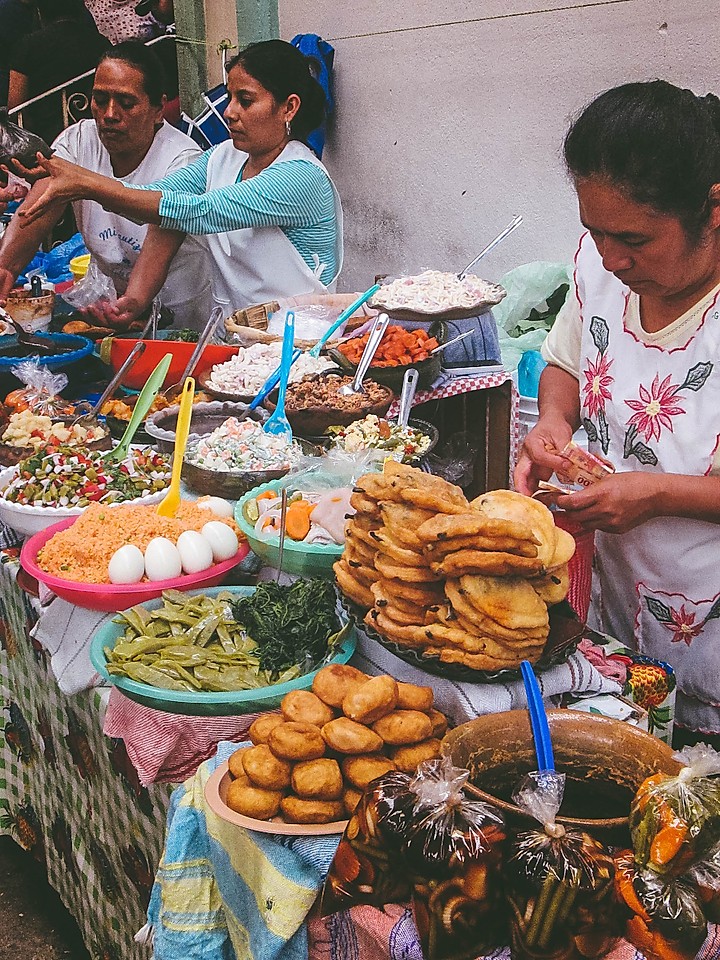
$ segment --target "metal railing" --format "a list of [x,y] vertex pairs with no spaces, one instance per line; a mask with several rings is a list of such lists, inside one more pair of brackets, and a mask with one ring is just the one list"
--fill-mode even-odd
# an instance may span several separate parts
[[[85,80],[94,76],[95,68],[91,69],[28,100],[8,111],[9,117],[20,126],[24,127],[23,116],[24,111],[37,104],[46,101],[60,93],[63,129],[89,115],[90,99],[88,95],[81,91],[71,92],[73,87]],[[175,35],[167,33],[148,41],[144,45],[151,46],[164,41],[176,41]]]

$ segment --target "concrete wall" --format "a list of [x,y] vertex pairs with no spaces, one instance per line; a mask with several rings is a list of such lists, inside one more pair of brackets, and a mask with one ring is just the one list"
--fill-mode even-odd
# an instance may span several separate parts
[[661,77],[701,92],[719,91],[720,22],[709,0],[615,0],[571,4],[566,0],[474,0],[405,0],[404,4],[378,0],[340,4],[335,0],[279,0],[280,36],[289,40],[296,32],[316,32],[336,48],[337,120],[324,158],[342,195],[346,217],[346,258],[340,289],[364,289],[377,273],[460,268],[518,212],[526,221],[485,263],[481,274],[493,280],[515,265],[535,259],[566,260],[573,254],[580,227],[573,194],[558,159],[567,118],[601,90],[628,80]]

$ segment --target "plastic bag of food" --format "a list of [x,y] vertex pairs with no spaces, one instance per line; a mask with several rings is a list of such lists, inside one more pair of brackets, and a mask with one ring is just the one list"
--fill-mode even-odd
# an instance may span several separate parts
[[36,414],[54,417],[64,416],[73,412],[73,405],[58,394],[68,385],[68,377],[63,373],[54,373],[38,360],[27,360],[19,363],[11,368],[12,374],[26,386],[10,392],[5,399],[5,406],[17,413],[29,410]]
[[8,165],[12,160],[16,160],[26,168],[32,169],[37,166],[37,153],[41,153],[44,157],[49,158],[52,154],[52,150],[43,139],[30,131],[16,125],[9,120],[7,109],[0,109],[0,164]]
[[625,850],[615,854],[615,888],[618,902],[626,909],[624,936],[650,960],[690,960],[695,957],[707,936],[707,926],[699,896],[690,883],[683,879],[663,877],[652,871],[638,866],[631,850]]
[[606,848],[588,833],[566,829],[555,821],[564,795],[565,775],[552,771],[536,771],[526,776],[513,796],[514,802],[541,824],[540,828],[518,833],[514,838],[506,868],[508,896],[512,911],[513,960],[532,957],[573,956],[573,949],[588,957],[604,955],[616,937],[613,891],[614,864]]
[[[93,307],[114,301],[117,297],[113,281],[107,276],[101,272],[95,261],[91,258],[87,273],[63,293],[63,300],[77,311],[85,311]],[[101,305],[99,310],[92,311],[94,316],[104,313]]]
[[359,903],[379,905],[412,899],[424,957],[428,960],[472,958],[507,941],[508,934],[502,897],[500,864],[506,833],[502,816],[487,804],[468,799],[463,790],[469,772],[454,767],[449,757],[422,762],[414,776],[393,771],[371,782],[349,822],[330,869],[323,892],[322,910],[325,915]]
[[706,857],[689,869],[686,877],[693,885],[699,897],[704,914],[707,920],[713,923],[720,923],[720,843],[706,855]]
[[641,867],[647,867],[659,874],[679,876],[704,857],[720,840],[720,762],[720,755],[705,743],[684,749],[673,756],[686,766],[675,776],[659,773],[647,778],[640,786],[633,801],[629,820],[635,859]]

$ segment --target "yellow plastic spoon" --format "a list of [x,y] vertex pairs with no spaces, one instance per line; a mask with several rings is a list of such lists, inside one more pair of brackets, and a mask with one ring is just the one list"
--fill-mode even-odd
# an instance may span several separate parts
[[156,509],[159,516],[174,517],[181,502],[180,491],[181,471],[191,420],[195,387],[195,380],[191,377],[187,377],[184,384],[180,400],[180,407],[176,427],[171,482],[167,495]]

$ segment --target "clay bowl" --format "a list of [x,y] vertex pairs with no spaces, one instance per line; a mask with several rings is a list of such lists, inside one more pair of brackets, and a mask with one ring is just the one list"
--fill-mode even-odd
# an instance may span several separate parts
[[[370,414],[374,414],[379,417],[384,417],[392,404],[394,393],[391,387],[375,383],[375,387],[383,393],[382,398],[373,404],[367,398],[358,398],[354,406],[340,403],[334,404],[329,403],[299,408],[293,402],[299,384],[289,384],[286,396],[286,415],[295,435],[303,437],[322,437],[330,426],[346,426]],[[346,374],[325,373],[306,378],[300,382],[315,381],[321,382],[333,377],[340,385],[345,381],[350,382],[352,378]],[[266,402],[267,409],[273,412],[277,401],[278,390],[274,390]]]
[[[200,437],[210,434],[226,420],[231,417],[238,417],[247,413],[247,404],[215,401],[195,403],[192,413],[188,443],[196,442]],[[151,415],[146,419],[146,430],[151,442],[161,452],[172,453],[175,445],[175,430],[179,410],[179,406],[172,406]],[[264,409],[258,408],[249,414],[249,418],[263,423],[269,416]]]
[[[677,773],[681,765],[673,758],[671,749],[653,736],[629,724],[601,716],[568,710],[547,710],[557,770],[566,774],[565,799],[558,819],[564,826],[586,831],[601,841],[626,846],[630,844],[628,817],[632,797],[645,778],[657,772]],[[522,776],[537,768],[529,717],[524,709],[479,717],[450,731],[444,740],[456,765],[470,770],[468,792],[502,810],[510,824],[519,829],[531,829],[536,822],[511,801],[511,797]]]

